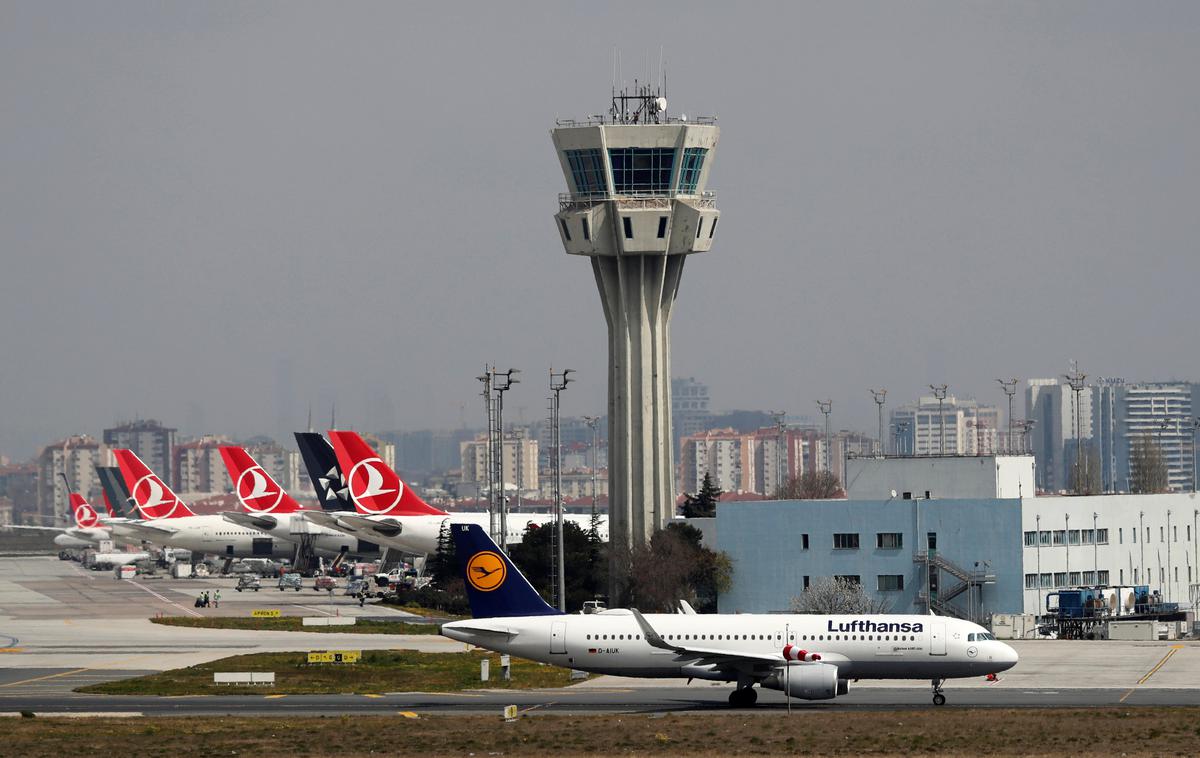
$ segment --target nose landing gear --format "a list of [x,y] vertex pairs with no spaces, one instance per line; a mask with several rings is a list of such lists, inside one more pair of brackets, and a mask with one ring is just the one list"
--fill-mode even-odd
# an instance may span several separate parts
[[946,679],[933,679],[932,682],[933,696],[932,700],[934,705],[941,706],[945,704],[946,699],[942,691],[942,685]]
[[730,706],[735,708],[752,707],[756,704],[757,698],[757,693],[751,685],[744,687],[740,687],[731,692],[728,699]]

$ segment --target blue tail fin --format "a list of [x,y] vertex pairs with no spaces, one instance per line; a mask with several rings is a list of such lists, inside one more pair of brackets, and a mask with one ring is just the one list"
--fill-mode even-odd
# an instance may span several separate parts
[[484,618],[547,615],[557,615],[561,612],[547,604],[523,575],[478,524],[450,524],[472,614],[476,618]]

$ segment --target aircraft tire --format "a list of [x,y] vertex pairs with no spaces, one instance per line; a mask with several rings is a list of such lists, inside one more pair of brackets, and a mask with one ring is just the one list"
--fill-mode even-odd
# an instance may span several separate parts
[[933,696],[933,703],[938,706],[941,706],[945,704],[946,700],[945,695],[938,693]]

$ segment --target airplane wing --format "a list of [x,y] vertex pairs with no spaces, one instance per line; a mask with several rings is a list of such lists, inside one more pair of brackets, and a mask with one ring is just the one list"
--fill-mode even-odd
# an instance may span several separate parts
[[152,525],[145,523],[119,522],[110,524],[115,531],[137,538],[153,542],[155,540],[170,537],[178,533],[177,529],[164,526]]
[[404,530],[401,523],[392,519],[372,519],[362,516],[351,514],[344,514],[338,513],[337,518],[338,522],[357,531],[365,531],[388,537],[396,537]]
[[637,609],[631,609],[633,614],[647,641],[651,646],[673,652],[682,659],[695,660],[700,665],[714,665],[726,667],[759,667],[780,665],[784,663],[783,653],[776,653],[724,650],[674,645],[664,640]]
[[489,634],[505,636],[511,638],[517,636],[518,630],[509,627],[502,624],[490,623],[485,619],[472,619],[472,620],[453,622],[455,629],[466,630],[477,633]]
[[0,528],[7,529],[18,529],[42,531],[50,531],[62,533],[67,531],[67,527],[58,527],[31,525],[7,524],[0,527]]
[[226,521],[242,527],[264,531],[269,531],[278,525],[278,520],[273,516],[262,514],[254,514],[242,512],[223,512],[219,513]]

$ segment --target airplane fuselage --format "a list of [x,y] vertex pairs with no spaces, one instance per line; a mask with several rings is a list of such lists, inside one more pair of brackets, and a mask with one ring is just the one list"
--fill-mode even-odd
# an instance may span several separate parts
[[[1005,670],[1016,664],[1017,655],[1009,646],[992,638],[982,627],[967,621],[937,616],[897,615],[860,616],[723,614],[645,614],[645,619],[666,642],[683,647],[738,653],[781,654],[786,645],[821,655],[820,662],[836,666],[838,679],[936,679],[981,676]],[[681,654],[649,645],[632,613],[616,608],[602,613],[475,619],[444,624],[442,635],[495,651],[598,674],[660,678],[683,677],[732,681],[738,678],[736,670],[705,663],[702,656],[691,653]],[[784,669],[782,657],[777,666]]]

